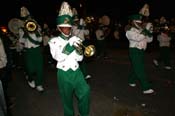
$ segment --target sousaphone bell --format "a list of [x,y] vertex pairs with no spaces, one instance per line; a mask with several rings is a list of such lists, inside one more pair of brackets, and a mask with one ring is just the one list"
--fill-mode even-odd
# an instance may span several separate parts
[[37,22],[31,19],[29,20],[27,20],[24,25],[25,29],[29,32],[35,32],[37,30],[38,26],[38,24],[36,23]]

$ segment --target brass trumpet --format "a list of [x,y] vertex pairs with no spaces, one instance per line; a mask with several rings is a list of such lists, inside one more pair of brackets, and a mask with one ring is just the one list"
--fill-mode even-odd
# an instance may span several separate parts
[[79,46],[77,47],[78,46],[74,46],[79,54],[84,54],[84,56],[89,57],[93,56],[95,54],[96,50],[94,45],[92,45],[84,46],[83,43],[75,43]]

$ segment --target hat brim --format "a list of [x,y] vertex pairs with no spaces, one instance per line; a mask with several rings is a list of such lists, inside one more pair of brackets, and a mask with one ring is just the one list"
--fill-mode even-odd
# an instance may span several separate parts
[[142,23],[142,21],[140,20],[133,20],[138,23]]
[[68,24],[60,24],[56,26],[60,27],[72,27],[72,25]]

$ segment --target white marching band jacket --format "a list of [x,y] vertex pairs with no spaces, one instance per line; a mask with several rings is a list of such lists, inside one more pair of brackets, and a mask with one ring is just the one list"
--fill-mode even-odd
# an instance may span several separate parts
[[164,47],[165,46],[170,47],[170,42],[171,38],[172,37],[168,36],[168,34],[162,33],[157,36],[157,40],[159,41],[159,45],[160,47]]
[[50,51],[53,58],[54,59],[57,61],[57,65],[55,66],[59,69],[63,69],[62,70],[66,71],[70,69],[74,70],[75,71],[78,67],[79,69],[79,65],[78,61],[82,61],[83,57],[83,55],[78,54],[75,48],[70,54],[68,54],[64,53],[65,47],[69,44],[71,46],[73,45],[69,43],[72,43],[72,40],[77,40],[81,39],[75,36],[72,37],[68,39],[67,40],[60,37],[60,36],[52,38],[49,42],[50,50]]
[[[35,48],[40,46],[40,44],[36,44],[30,41],[29,39],[25,38],[24,37],[25,31],[24,33],[23,29],[20,29],[19,32],[19,41],[22,45],[22,47],[30,49],[28,48]],[[37,42],[40,43],[42,42],[42,36],[38,36],[38,38],[35,33],[27,33],[30,38],[32,38],[32,40]]]
[[152,42],[153,38],[153,36],[150,37],[144,34],[142,34],[142,30],[137,29],[133,27],[131,29],[126,31],[126,37],[128,38],[129,42],[129,47],[132,48],[137,48],[142,50],[146,50],[147,46],[147,42],[148,43]]

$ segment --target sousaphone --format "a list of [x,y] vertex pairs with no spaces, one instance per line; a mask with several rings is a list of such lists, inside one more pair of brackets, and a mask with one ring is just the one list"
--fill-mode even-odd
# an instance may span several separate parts
[[17,18],[12,18],[8,23],[8,27],[10,31],[16,35],[17,33],[18,35],[19,29],[20,28],[24,26],[24,22],[21,20]]

